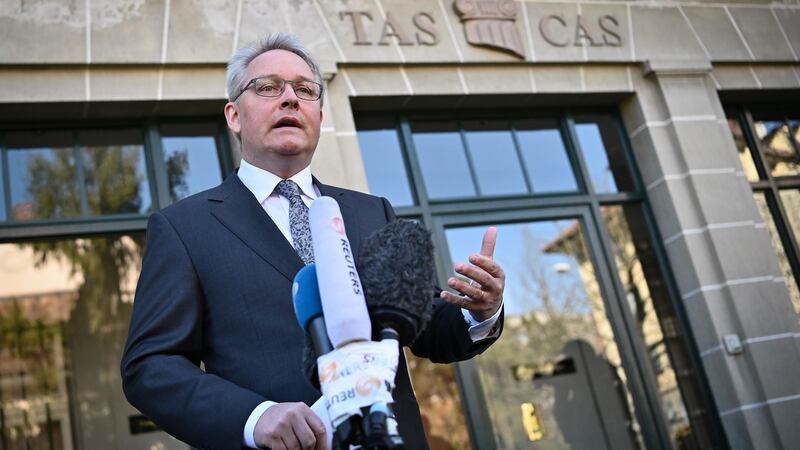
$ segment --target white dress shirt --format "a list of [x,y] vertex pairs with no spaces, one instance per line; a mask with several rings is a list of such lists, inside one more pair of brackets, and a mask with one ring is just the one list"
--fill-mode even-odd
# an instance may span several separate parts
[[[270,172],[257,167],[242,159],[237,174],[242,183],[252,192],[256,199],[276,225],[289,243],[293,245],[290,229],[289,214],[290,204],[289,200],[275,192],[275,188],[282,178]],[[469,333],[473,342],[496,336],[499,331],[495,325],[502,310],[502,305],[493,316],[485,321],[479,322],[472,317],[468,310],[462,308],[462,314],[469,327]],[[288,179],[295,182],[301,190],[301,197],[306,206],[310,206],[311,202],[321,195],[318,189],[313,183],[310,165]],[[255,443],[254,432],[257,421],[265,411],[276,403],[271,401],[265,401],[256,407],[247,420],[244,430],[244,443],[251,448],[258,448]]]

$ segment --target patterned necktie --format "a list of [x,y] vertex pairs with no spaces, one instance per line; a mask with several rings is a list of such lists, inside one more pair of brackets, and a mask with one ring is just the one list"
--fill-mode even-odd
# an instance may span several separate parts
[[275,189],[280,195],[288,199],[290,203],[289,215],[290,227],[290,233],[297,253],[306,265],[314,262],[311,233],[309,225],[308,208],[303,201],[300,194],[300,190],[296,183],[290,180],[282,180],[277,185]]

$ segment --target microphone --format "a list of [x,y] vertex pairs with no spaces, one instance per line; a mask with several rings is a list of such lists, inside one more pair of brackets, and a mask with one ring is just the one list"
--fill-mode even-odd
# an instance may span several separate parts
[[[292,287],[292,292],[294,311],[298,322],[306,335],[303,352],[303,372],[305,376],[316,388],[320,388],[317,373],[316,359],[318,355],[323,355],[335,350],[328,338],[323,313],[315,264],[309,264],[299,270],[295,276]],[[324,398],[320,398],[310,407],[322,420],[326,427],[327,441],[327,448],[342,449],[342,445],[337,434],[332,428]]]
[[293,282],[292,291],[294,310],[298,323],[306,334],[306,338],[303,353],[302,365],[303,373],[315,388],[320,388],[318,378],[316,361],[317,357],[332,351],[333,347],[328,337],[325,320],[323,313],[317,275],[316,264],[309,264],[298,271]]
[[339,207],[335,200],[329,197],[319,197],[309,207],[309,219],[321,305],[328,336],[334,349],[326,354],[317,353],[318,372],[320,385],[332,423],[336,430],[336,442],[343,444],[369,445],[364,448],[402,448],[402,440],[397,432],[396,422],[389,406],[393,401],[392,394],[399,357],[399,347],[396,340],[386,339],[380,342],[372,342],[372,327],[360,279]]
[[411,345],[428,324],[433,314],[433,308],[435,267],[432,242],[430,232],[417,222],[406,220],[397,220],[387,224],[369,236],[364,242],[361,249],[358,270],[362,277],[366,300],[371,319],[376,325],[376,335],[392,330],[397,334],[400,345]]
[[333,198],[322,196],[313,201],[309,209],[309,222],[323,312],[327,322],[327,333],[334,347],[338,348],[350,342],[370,340],[372,327],[365,301],[360,279],[355,264],[352,250],[345,232],[344,224],[338,204]]

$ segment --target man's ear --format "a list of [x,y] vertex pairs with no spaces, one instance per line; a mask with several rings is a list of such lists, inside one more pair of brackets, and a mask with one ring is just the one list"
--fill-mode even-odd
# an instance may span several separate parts
[[239,134],[241,130],[241,126],[239,118],[238,108],[236,104],[232,102],[228,102],[224,108],[224,112],[228,126],[234,134]]

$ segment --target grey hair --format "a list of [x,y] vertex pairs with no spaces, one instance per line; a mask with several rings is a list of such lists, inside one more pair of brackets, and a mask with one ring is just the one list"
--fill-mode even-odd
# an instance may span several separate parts
[[[311,69],[315,81],[324,86],[320,69],[318,64],[298,38],[289,34],[278,32],[260,38],[238,49],[232,56],[227,65],[226,87],[229,102],[235,97],[243,87],[245,74],[248,66],[252,60],[264,53],[273,50],[283,50],[291,52],[300,57]],[[320,97],[320,106],[322,103],[322,97]]]

